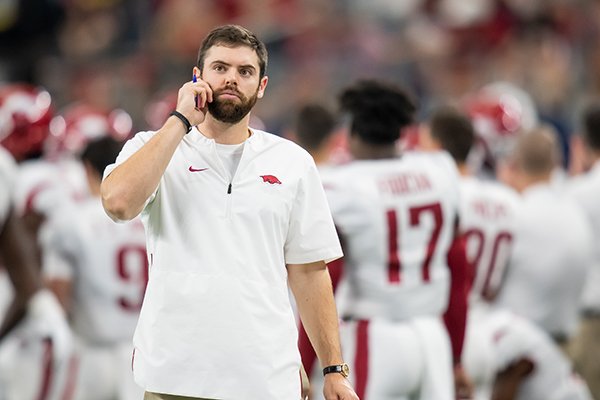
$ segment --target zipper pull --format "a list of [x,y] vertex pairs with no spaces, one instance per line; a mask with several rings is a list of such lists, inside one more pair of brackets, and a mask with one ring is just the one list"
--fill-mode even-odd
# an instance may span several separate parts
[[228,189],[227,190],[227,194],[231,194],[232,190],[232,183],[229,183]]

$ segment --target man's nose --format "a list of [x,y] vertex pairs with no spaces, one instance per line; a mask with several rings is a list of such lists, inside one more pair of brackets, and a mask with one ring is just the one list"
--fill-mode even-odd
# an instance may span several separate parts
[[233,70],[229,70],[225,78],[226,84],[229,85],[237,85],[238,78],[237,73],[237,72]]

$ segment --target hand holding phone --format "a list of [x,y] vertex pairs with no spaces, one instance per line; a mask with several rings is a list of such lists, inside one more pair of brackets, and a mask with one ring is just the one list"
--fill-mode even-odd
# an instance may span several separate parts
[[[197,110],[198,108],[198,95],[195,95],[194,100],[195,98],[195,106]],[[195,73],[194,73],[192,78],[192,82],[196,83],[197,81],[197,79]]]

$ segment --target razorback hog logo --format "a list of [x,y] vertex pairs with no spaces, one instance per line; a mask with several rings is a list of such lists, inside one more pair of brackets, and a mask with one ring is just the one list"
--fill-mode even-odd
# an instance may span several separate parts
[[261,175],[263,176],[259,176],[264,180],[262,181],[270,184],[282,184],[282,182],[276,177],[272,175]]

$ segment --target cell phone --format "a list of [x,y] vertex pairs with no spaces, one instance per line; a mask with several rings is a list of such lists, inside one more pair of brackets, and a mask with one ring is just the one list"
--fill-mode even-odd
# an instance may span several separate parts
[[[195,106],[197,110],[198,108],[198,95],[195,95]],[[196,83],[197,81],[197,79],[195,74],[194,75],[193,73],[192,82]]]

